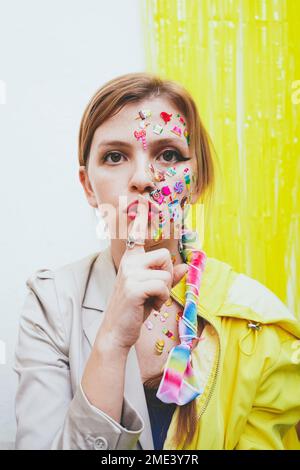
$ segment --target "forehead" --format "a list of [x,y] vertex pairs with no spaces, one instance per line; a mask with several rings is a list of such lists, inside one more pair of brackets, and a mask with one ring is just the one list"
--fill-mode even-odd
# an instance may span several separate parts
[[[140,110],[149,110],[152,115],[145,120],[151,124],[147,130],[147,140],[157,140],[165,138],[172,139],[176,142],[188,147],[184,137],[179,137],[170,131],[176,125],[180,125],[179,118],[175,118],[178,114],[185,120],[187,119],[180,112],[168,99],[160,97],[148,99],[140,101],[126,104],[118,113],[107,120],[95,131],[94,138],[94,142],[100,145],[102,141],[117,140],[123,140],[130,141],[134,140],[134,131],[138,129],[142,119],[138,118]],[[159,135],[151,131],[152,126],[158,124],[163,127],[162,135]],[[171,121],[166,124],[161,116],[162,111],[172,116]]]

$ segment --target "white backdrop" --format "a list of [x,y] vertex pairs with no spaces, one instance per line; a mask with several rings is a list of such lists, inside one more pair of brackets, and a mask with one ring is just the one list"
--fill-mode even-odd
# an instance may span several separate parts
[[25,281],[34,270],[41,268],[54,268],[80,258],[99,249],[99,242],[96,237],[96,223],[92,208],[88,205],[78,177],[77,140],[80,119],[85,106],[92,95],[104,82],[120,74],[145,70],[140,0],[25,0],[0,0],[0,119],[1,203],[1,263],[0,372],[0,448],[12,447],[15,435],[14,398],[18,378],[12,369],[19,317],[26,294]]

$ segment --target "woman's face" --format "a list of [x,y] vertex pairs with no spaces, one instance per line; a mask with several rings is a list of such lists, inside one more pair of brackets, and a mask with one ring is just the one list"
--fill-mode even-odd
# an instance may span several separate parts
[[185,202],[189,199],[193,204],[195,196],[194,192],[197,168],[195,155],[190,155],[188,128],[184,117],[164,98],[155,98],[137,103],[130,103],[96,130],[93,137],[87,172],[84,167],[80,167],[80,179],[84,187],[88,201],[92,207],[98,207],[108,224],[111,238],[127,239],[127,232],[124,233],[124,225],[128,226],[134,218],[137,205],[132,204],[140,194],[150,202],[148,241],[168,238],[174,224],[179,222]]

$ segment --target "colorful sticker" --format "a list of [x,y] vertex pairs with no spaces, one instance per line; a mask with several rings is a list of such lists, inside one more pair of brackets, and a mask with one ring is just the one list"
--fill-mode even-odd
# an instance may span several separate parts
[[177,136],[182,137],[182,131],[180,127],[176,126],[174,126],[172,130],[171,128],[171,132],[172,132],[177,135]]
[[160,339],[162,340],[157,340],[155,344],[155,349],[156,351],[159,355],[162,354],[165,344],[164,340]]
[[151,117],[152,114],[150,110],[140,110],[138,116],[134,119],[140,119],[145,120],[147,118]]
[[162,194],[165,196],[169,196],[171,194],[171,190],[170,190],[169,186],[163,186],[161,189]]
[[146,133],[145,129],[143,129],[139,131],[135,130],[134,132],[134,136],[138,141],[141,140],[143,145],[144,150],[145,149],[147,148],[146,139]]
[[158,189],[153,190],[155,191],[150,192],[150,196],[157,202],[161,205],[164,201],[164,196],[162,195],[160,190]]
[[163,120],[165,123],[166,124],[171,120],[172,114],[168,114],[167,112],[162,112],[161,111],[160,116]]
[[159,135],[163,132],[163,127],[161,125],[157,124],[153,126],[153,132]]
[[186,139],[187,145],[190,145],[190,134],[185,128],[184,132],[184,136]]
[[170,216],[170,220],[172,221],[176,221],[179,217],[179,206],[178,199],[177,199],[169,203],[168,204],[169,212]]
[[176,170],[175,167],[169,167],[168,169],[167,167],[166,174],[169,176],[174,176],[176,174]]
[[174,185],[174,192],[178,194],[181,194],[182,193],[184,189],[184,185],[182,181],[177,181]]
[[153,328],[153,323],[149,320],[147,320],[146,325],[146,326],[148,330],[152,330]]

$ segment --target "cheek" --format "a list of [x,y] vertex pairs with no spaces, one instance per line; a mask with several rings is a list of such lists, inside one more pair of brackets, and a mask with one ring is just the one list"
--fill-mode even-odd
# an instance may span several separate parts
[[114,185],[112,181],[104,177],[95,179],[94,190],[95,194],[96,192],[96,197],[99,204],[105,207],[110,205],[114,207],[118,207],[118,199],[120,192],[120,188],[116,185]]
[[184,167],[181,171],[176,171],[176,174],[172,175],[172,174],[165,175],[165,181],[157,183],[157,187],[160,191],[166,202],[170,199],[176,199],[181,200],[189,193],[191,184],[191,180],[190,171],[186,172]]
[[[173,204],[179,204],[183,208],[184,203],[187,200],[191,190],[192,174],[190,168],[185,165],[180,168],[176,168],[176,173],[172,174],[172,166],[170,172],[164,174],[165,180],[163,181],[155,181],[156,189],[153,193],[152,198],[159,204],[160,208],[165,214],[169,212],[169,206],[173,207]],[[172,208],[170,210],[172,213]]]

